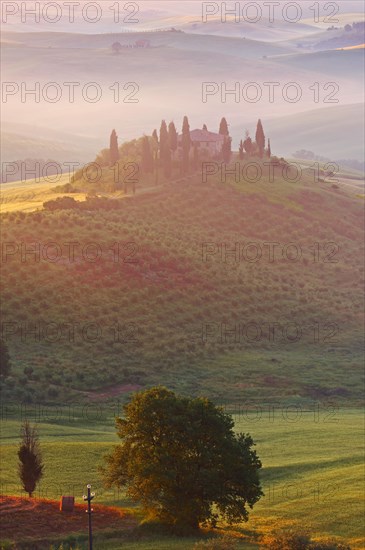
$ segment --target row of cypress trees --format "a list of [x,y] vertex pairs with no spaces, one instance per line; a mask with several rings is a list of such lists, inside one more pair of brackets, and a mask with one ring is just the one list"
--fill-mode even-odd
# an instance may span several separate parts
[[259,119],[257,124],[255,138],[255,142],[253,142],[249,134],[248,130],[246,130],[245,140],[240,140],[239,151],[239,157],[241,161],[244,157],[244,150],[248,156],[253,156],[257,155],[261,158],[266,154],[270,159],[271,155],[271,150],[270,139],[268,139],[267,149],[265,151],[266,138],[264,132],[262,123],[260,119]]
[[[155,129],[150,137],[145,135],[142,140],[141,165],[142,172],[147,174],[156,172],[156,180],[158,177],[158,169],[162,168],[165,177],[170,177],[172,172],[172,165],[178,146],[178,134],[174,122],[171,121],[167,127],[166,120],[162,120],[159,132]],[[271,152],[270,140],[268,140],[268,146],[265,151],[266,140],[261,120],[259,119],[257,125],[254,143],[246,130],[245,140],[240,140],[239,151],[239,158],[243,160],[245,153],[249,156],[257,155],[262,158],[265,154],[270,158]],[[188,173],[191,167],[191,157],[190,152],[192,147],[194,149],[193,160],[193,167],[197,167],[198,153],[197,145],[192,143],[190,136],[190,128],[188,117],[184,116],[182,128],[181,141],[182,156],[181,161],[181,173],[184,174]],[[219,133],[224,136],[221,153],[222,160],[226,163],[230,162],[232,151],[231,149],[232,139],[229,134],[228,124],[224,117],[220,120]],[[113,167],[119,159],[118,137],[114,129],[110,137],[110,163]],[[206,124],[203,124],[203,130],[207,130]]]

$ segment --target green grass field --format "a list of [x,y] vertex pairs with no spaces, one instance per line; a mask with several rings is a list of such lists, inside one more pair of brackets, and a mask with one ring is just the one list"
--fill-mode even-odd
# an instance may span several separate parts
[[[336,536],[345,538],[357,549],[363,548],[362,513],[362,463],[363,449],[361,437],[364,416],[357,410],[322,408],[306,412],[278,406],[262,407],[261,413],[247,412],[244,408],[235,417],[237,431],[250,432],[257,445],[257,451],[263,463],[262,479],[265,495],[251,513],[249,522],[238,529],[253,544],[258,536],[278,528],[290,526],[310,531],[314,537]],[[98,422],[90,422],[73,414],[66,420],[65,415],[56,423],[42,422],[38,424],[46,469],[45,476],[35,497],[57,499],[63,494],[73,494],[81,504],[86,483],[91,483],[97,495],[95,503],[121,506],[129,508],[137,506],[126,498],[123,492],[104,489],[98,471],[103,456],[117,441],[113,427],[113,418],[106,415]],[[21,495],[16,470],[16,452],[20,422],[11,418],[8,410],[9,419],[2,422],[1,438],[2,450],[1,477],[3,481],[2,492],[8,494]],[[145,544],[130,542],[122,548],[153,548],[154,541],[146,540]],[[171,540],[166,540],[166,548],[183,548],[187,541],[178,541],[171,547]],[[165,548],[163,539],[157,547]]]

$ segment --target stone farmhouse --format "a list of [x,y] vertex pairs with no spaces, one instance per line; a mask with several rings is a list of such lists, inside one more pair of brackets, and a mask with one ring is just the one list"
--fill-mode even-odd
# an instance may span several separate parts
[[[223,144],[225,136],[218,133],[211,132],[207,130],[201,129],[196,129],[189,132],[192,144],[192,149],[195,145],[202,150],[206,150],[209,156],[213,157],[220,154]],[[181,149],[182,136],[179,133],[178,140],[178,148]]]

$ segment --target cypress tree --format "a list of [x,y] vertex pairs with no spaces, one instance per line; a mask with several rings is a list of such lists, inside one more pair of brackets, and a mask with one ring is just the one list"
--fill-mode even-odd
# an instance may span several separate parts
[[222,147],[222,156],[224,163],[228,164],[230,162],[231,156],[231,138],[227,136],[225,136],[224,141]]
[[152,136],[157,144],[157,146],[159,142],[158,137],[157,131],[158,130],[154,129],[152,135]]
[[178,137],[176,129],[174,122],[170,122],[169,125],[168,129],[169,143],[169,147],[173,154],[174,155],[177,149],[178,143]]
[[18,469],[21,482],[24,489],[31,498],[38,482],[43,476],[44,465],[43,464],[40,450],[38,434],[36,428],[31,426],[29,422],[27,420],[22,424],[21,433],[22,438],[18,452],[18,456],[19,460]]
[[154,167],[153,157],[150,145],[149,138],[146,136],[144,136],[142,142],[142,171],[145,173],[149,173],[153,172],[153,165]]
[[243,146],[246,152],[250,157],[251,154],[253,149],[253,145],[251,137],[250,138],[249,133],[247,129],[246,132],[246,137],[243,143]]
[[229,135],[228,125],[226,119],[223,117],[221,120],[219,128],[219,134],[227,136]]
[[160,132],[160,164],[163,168],[164,167],[167,157],[167,151],[169,148],[169,138],[166,123],[164,119],[161,123]]
[[259,119],[257,124],[256,135],[255,137],[257,146],[259,151],[259,155],[261,159],[262,157],[264,152],[265,146],[265,137],[262,124],[260,119]]
[[113,130],[110,137],[110,166],[114,166],[119,159],[119,158],[118,137],[115,130],[113,128]]
[[185,175],[189,170],[189,155],[191,144],[190,132],[190,128],[187,116],[184,116],[182,130],[182,171]]
[[268,142],[267,155],[270,159],[271,157],[271,150],[270,139],[268,139]]
[[207,126],[208,125],[204,124],[202,129],[206,131],[207,131]]

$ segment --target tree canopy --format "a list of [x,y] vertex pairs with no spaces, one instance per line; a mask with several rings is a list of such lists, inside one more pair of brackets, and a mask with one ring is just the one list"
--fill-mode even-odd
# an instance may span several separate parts
[[127,487],[128,496],[142,504],[149,517],[182,531],[197,529],[201,523],[215,525],[220,516],[230,523],[248,521],[248,508],[252,508],[262,495],[258,472],[262,465],[253,447],[254,443],[250,435],[235,434],[233,418],[206,398],[191,399],[179,396],[164,387],[156,387],[136,394],[124,408],[124,417],[116,420],[117,433],[122,441],[106,458],[106,465],[101,469],[107,486]]

